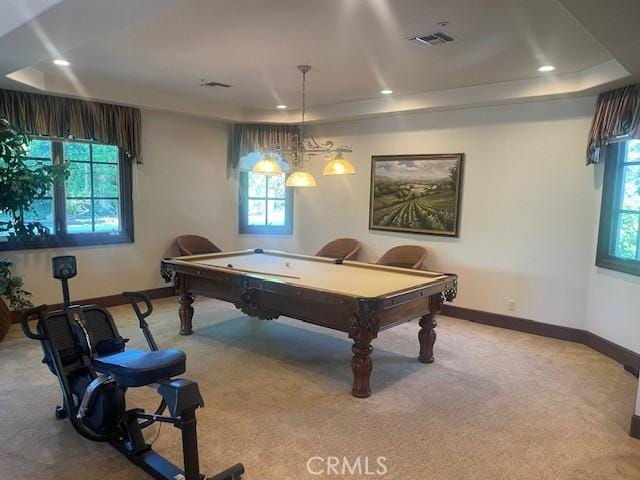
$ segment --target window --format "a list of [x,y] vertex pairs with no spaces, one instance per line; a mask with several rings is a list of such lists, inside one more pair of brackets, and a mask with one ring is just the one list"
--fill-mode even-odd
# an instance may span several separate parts
[[608,145],[607,150],[603,186],[603,192],[598,244],[596,264],[599,266],[629,273],[640,275],[640,140],[631,140]]
[[117,147],[109,145],[94,145],[86,143],[75,143],[65,142],[64,147],[65,162],[69,165],[70,176],[66,183],[65,199],[66,219],[66,230],[68,234],[96,232],[107,232],[112,233],[119,232],[120,228],[119,175],[119,152]]
[[286,174],[277,175],[258,175],[251,172],[240,172],[240,233],[251,234],[292,234],[292,194],[290,188],[285,187]]
[[34,202],[32,209],[25,217],[26,221],[38,221],[49,228],[50,233],[48,237],[22,243],[11,237],[7,238],[9,232],[4,232],[4,242],[0,243],[0,250],[117,243],[129,243],[133,241],[132,203],[131,194],[131,165],[117,146],[86,142],[37,138],[30,141],[27,164],[33,166],[49,163],[59,164],[63,162],[67,164],[70,175],[63,185],[56,185],[44,196]]

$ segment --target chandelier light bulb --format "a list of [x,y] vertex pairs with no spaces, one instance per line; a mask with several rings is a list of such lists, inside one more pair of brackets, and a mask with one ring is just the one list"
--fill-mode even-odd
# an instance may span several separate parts
[[295,171],[289,175],[286,181],[286,187],[316,187],[316,182],[314,177],[309,173],[305,171]]
[[353,164],[347,160],[343,158],[342,152],[339,152],[336,157],[327,163],[323,171],[323,175],[327,176],[340,175],[352,175],[356,173],[355,168]]
[[266,155],[256,163],[252,170],[253,174],[264,175],[277,175],[282,174],[282,169],[279,164],[276,158],[270,155]]

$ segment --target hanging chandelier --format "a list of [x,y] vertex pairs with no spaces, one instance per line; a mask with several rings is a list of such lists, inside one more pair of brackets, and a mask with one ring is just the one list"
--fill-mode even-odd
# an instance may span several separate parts
[[343,145],[337,146],[333,141],[318,142],[311,136],[305,137],[306,89],[306,74],[311,70],[311,65],[298,65],[298,69],[302,74],[302,101],[301,122],[298,127],[298,131],[294,138],[294,147],[284,148],[278,145],[272,146],[272,151],[265,154],[259,162],[253,168],[254,173],[266,175],[274,175],[282,173],[276,155],[281,156],[293,170],[286,179],[286,187],[316,187],[315,177],[306,170],[306,163],[311,156],[322,155],[328,162],[323,170],[323,175],[327,176],[338,175],[348,175],[355,174],[355,169],[352,163],[345,158],[343,154],[352,152],[351,147]]

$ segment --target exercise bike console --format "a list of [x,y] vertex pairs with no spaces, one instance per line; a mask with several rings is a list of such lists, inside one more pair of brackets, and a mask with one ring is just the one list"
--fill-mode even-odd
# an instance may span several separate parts
[[73,256],[60,256],[52,258],[52,262],[53,278],[61,280],[63,292],[63,300],[65,308],[70,307],[70,300],[68,284],[68,279],[75,277],[77,274],[77,269],[76,258]]
[[52,261],[53,277],[60,280],[72,278],[77,275],[77,267],[76,258],[73,256],[60,256],[56,257],[52,257]]
[[[126,339],[121,337],[110,313],[105,309],[95,305],[71,305],[67,280],[77,275],[76,259],[72,255],[52,258],[53,277],[61,280],[65,307],[61,310],[49,311],[45,305],[23,312],[21,323],[24,332],[27,337],[41,342],[44,354],[43,361],[57,377],[63,394],[63,406],[56,407],[57,418],[69,418],[73,426],[81,435],[90,440],[110,443],[132,462],[158,480],[205,480],[199,469],[195,410],[204,406],[197,383],[176,377],[186,371],[186,356],[182,351],[173,349],[159,350],[145,319],[154,311],[147,295],[129,291],[123,294],[130,302],[138,319],[150,351],[125,350]],[[143,430],[156,422],[168,423],[181,430],[184,467],[180,468],[155,452],[145,440]],[[154,388],[161,397],[160,404],[154,413],[146,413],[142,408],[126,409],[125,397],[127,389],[142,386]],[[237,480],[244,472],[243,464],[236,465],[212,477],[208,480]],[[37,317],[36,332],[30,328],[29,319]],[[145,313],[140,310],[139,302],[146,305]]]

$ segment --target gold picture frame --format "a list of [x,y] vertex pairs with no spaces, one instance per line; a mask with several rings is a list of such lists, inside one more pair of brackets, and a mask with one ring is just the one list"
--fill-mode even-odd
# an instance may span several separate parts
[[464,153],[449,154],[393,155],[372,155],[371,172],[369,226],[371,230],[399,231],[405,232],[455,237],[459,237],[459,226],[464,160]]

